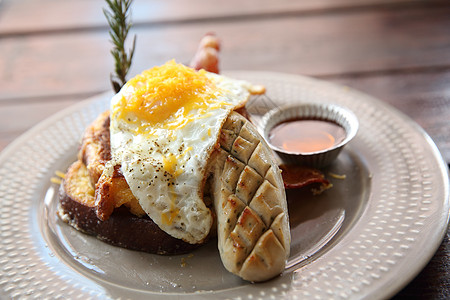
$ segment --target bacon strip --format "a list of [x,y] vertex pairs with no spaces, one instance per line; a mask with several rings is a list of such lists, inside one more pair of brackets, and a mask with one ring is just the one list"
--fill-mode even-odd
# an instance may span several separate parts
[[301,188],[311,184],[318,183],[323,184],[321,185],[327,186],[331,183],[327,180],[322,172],[316,169],[308,167],[297,165],[282,165],[278,167],[282,170],[282,175],[284,183],[286,189],[290,189]]

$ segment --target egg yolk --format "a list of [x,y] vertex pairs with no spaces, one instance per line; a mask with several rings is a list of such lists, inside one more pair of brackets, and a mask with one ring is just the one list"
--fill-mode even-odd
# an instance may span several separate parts
[[[182,127],[194,119],[205,117],[208,110],[220,107],[228,103],[217,101],[217,97],[220,92],[212,81],[207,76],[204,70],[196,71],[181,64],[177,64],[172,60],[162,66],[147,70],[128,81],[125,87],[125,92],[121,99],[117,102],[113,108],[113,112],[116,118],[121,119],[129,123],[137,123],[139,130],[158,127],[170,129],[174,129]],[[131,92],[126,92],[129,88]]]

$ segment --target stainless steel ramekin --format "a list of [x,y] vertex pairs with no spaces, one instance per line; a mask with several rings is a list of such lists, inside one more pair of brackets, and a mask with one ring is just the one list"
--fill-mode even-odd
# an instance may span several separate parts
[[[318,168],[327,166],[335,160],[342,149],[350,140],[352,140],[358,131],[359,123],[356,116],[348,109],[334,104],[316,103],[304,103],[300,104],[276,108],[270,111],[264,115],[262,120],[263,136],[272,148],[280,157],[285,163],[300,164]],[[335,123],[343,127],[346,133],[344,140],[328,149],[316,152],[302,153],[291,152],[280,149],[270,144],[269,138],[269,134],[273,127],[285,121],[295,119],[312,119],[330,121]]]

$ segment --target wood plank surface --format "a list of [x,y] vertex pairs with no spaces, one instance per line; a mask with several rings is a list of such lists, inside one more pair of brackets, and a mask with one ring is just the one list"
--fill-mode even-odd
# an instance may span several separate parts
[[[297,14],[303,14],[320,13],[350,9],[371,9],[379,7],[395,7],[402,8],[406,5],[423,5],[427,2],[439,3],[443,1],[397,0],[309,0],[303,1],[281,0],[250,0],[242,1],[238,0],[216,1],[189,0],[153,1],[145,0],[134,0],[132,8],[132,19],[135,24],[155,24],[177,22],[198,21],[202,19],[208,19],[252,17],[256,15]],[[87,28],[106,27],[107,23],[101,10],[106,6],[104,0],[63,0],[59,1],[49,0],[24,0],[20,1],[6,0],[1,5],[0,18],[0,35],[26,35]]]
[[[138,28],[133,31],[138,37],[136,54],[131,74],[174,58],[182,62],[188,62],[195,51],[198,42],[205,32],[215,31],[223,41],[221,56],[223,69],[267,70],[318,76],[342,76],[348,74],[358,75],[367,73],[407,71],[417,69],[450,68],[450,53],[447,49],[450,37],[450,4],[444,7],[425,9],[384,10],[372,12],[329,14],[311,17],[299,17],[291,16],[275,19],[240,20],[231,22],[197,23],[176,27],[167,26]],[[108,75],[112,67],[112,59],[107,54],[111,46],[106,31],[74,32],[63,34],[25,36],[18,40],[14,38],[2,38],[0,45],[0,78],[1,100],[83,93],[95,93],[109,88]]]
[[450,262],[449,258],[450,254],[450,230],[449,230],[436,253],[431,260],[418,276],[413,280],[391,300],[412,300],[435,299],[433,300],[441,299],[443,300],[450,299],[450,278],[448,271],[450,268]]

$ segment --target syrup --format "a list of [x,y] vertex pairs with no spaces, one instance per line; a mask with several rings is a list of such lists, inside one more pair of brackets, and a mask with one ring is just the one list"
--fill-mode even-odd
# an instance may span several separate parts
[[343,127],[331,121],[311,119],[295,119],[278,124],[269,132],[269,142],[278,149],[293,153],[312,153],[326,150],[331,148],[343,141],[346,137],[346,133]]

